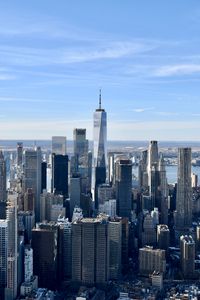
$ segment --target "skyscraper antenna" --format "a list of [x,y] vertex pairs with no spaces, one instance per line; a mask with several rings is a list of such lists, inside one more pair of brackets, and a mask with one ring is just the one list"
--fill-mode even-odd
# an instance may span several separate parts
[[101,109],[101,88],[99,91],[99,109]]

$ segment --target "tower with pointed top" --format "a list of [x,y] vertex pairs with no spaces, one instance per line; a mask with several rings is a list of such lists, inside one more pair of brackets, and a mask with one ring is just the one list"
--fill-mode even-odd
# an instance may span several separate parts
[[101,91],[100,89],[99,98],[99,106],[94,113],[94,122],[93,135],[94,133],[93,142],[93,187],[95,199],[95,207],[98,208],[97,189],[98,185],[106,182],[106,177],[107,155],[107,115],[104,109],[102,109],[101,102]]

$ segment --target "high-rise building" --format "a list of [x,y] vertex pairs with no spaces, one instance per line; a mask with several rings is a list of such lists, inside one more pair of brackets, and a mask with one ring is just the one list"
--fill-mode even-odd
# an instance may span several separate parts
[[40,213],[41,211],[40,217],[40,221],[43,222],[44,220],[49,221],[57,220],[57,217],[55,217],[61,213],[62,215],[64,210],[65,212],[65,208],[63,208],[63,196],[58,194],[49,193],[45,191],[44,190],[40,197]]
[[168,251],[168,249],[170,245],[170,232],[168,226],[164,224],[160,224],[158,225],[157,226],[157,240],[158,248],[161,249]]
[[31,244],[33,249],[33,269],[34,275],[38,275],[38,281],[39,287],[43,287],[53,289],[56,287],[57,280],[56,282],[57,274],[57,239],[58,233],[57,226],[53,224],[49,223],[39,223],[32,231],[32,240]]
[[21,167],[22,166],[23,158],[23,143],[22,142],[18,142],[17,145],[17,166]]
[[199,224],[196,228],[196,236],[195,240],[196,244],[196,250],[199,255],[200,251],[200,227]]
[[23,189],[24,193],[31,187],[34,194],[34,199],[35,201],[34,206],[36,222],[40,220],[40,203],[41,183],[41,168],[42,158],[40,146],[33,150],[27,150],[25,151],[24,172]]
[[148,184],[150,187],[151,183],[151,172],[153,165],[156,170],[158,166],[158,148],[157,141],[150,141],[148,152],[148,162],[147,166],[148,178]]
[[188,230],[188,229],[192,224],[192,198],[191,177],[191,148],[179,148],[178,151],[178,177],[177,186],[176,207],[176,217],[175,221],[176,221],[175,225],[177,230]]
[[76,174],[78,175],[72,175],[72,177],[70,179],[70,217],[72,217],[75,206],[80,207],[81,203],[81,179],[80,175]]
[[159,208],[159,211],[161,211],[161,193],[159,188],[160,186],[160,172],[158,171],[158,167],[156,163],[154,166],[153,164],[149,173],[150,178],[149,185],[149,190],[151,202],[151,209],[155,209],[153,208],[155,207]]
[[181,259],[181,268],[184,278],[191,278],[194,276],[195,264],[195,243],[192,237],[193,236],[189,236],[185,235],[180,237],[180,241]]
[[1,150],[0,151],[0,202],[6,202],[7,197],[6,192],[6,162],[5,162],[3,154]]
[[144,246],[148,245],[149,246],[155,246],[156,242],[156,231],[154,222],[153,218],[150,213],[147,213],[144,218],[143,226],[142,239],[142,245]]
[[130,219],[131,215],[132,205],[132,162],[127,158],[120,158],[116,161],[115,172],[115,182],[116,190],[117,210],[117,215],[121,217],[126,217]]
[[60,259],[59,260],[61,263],[60,269],[62,269],[62,275],[64,280],[67,280],[71,279],[72,269],[72,229],[71,224],[68,220],[68,219],[63,218],[59,218],[58,220],[59,228],[60,232],[62,229],[62,243]]
[[6,287],[7,281],[7,268],[8,242],[8,221],[6,220],[0,220],[0,258],[1,256],[0,263],[0,298],[2,298],[3,300],[4,288]]
[[29,246],[31,245],[27,245],[25,248],[24,259],[24,278],[25,282],[27,282],[31,281],[31,280],[33,276],[33,249]]
[[25,193],[24,196],[24,211],[34,211],[34,195],[33,190],[32,188],[28,188]]
[[198,175],[194,173],[192,173],[191,178],[192,184],[192,188],[197,188],[198,184]]
[[9,194],[8,195],[8,202],[6,214],[7,214],[8,230],[8,238],[7,259],[7,283],[5,291],[5,300],[16,299],[17,293],[17,283],[18,285],[17,278],[17,234],[18,230],[17,225],[17,194],[15,193],[11,193]]
[[41,165],[42,170],[41,171],[41,193],[42,191],[47,189],[47,162],[45,161],[43,161]]
[[163,157],[163,155],[161,155],[159,162],[159,166],[158,168],[160,176],[160,186],[161,196],[165,198],[168,197],[168,190],[167,181],[166,172],[165,161]]
[[57,194],[62,194],[66,199],[68,196],[68,156],[66,155],[61,155],[52,153],[52,193],[54,192]]
[[139,186],[144,189],[148,187],[148,177],[147,170],[148,156],[148,152],[149,151],[145,150],[143,151],[142,152],[141,159],[139,163],[138,172]]
[[109,266],[108,261],[109,257],[108,254],[109,246],[108,248],[107,228],[107,224],[104,220],[99,218],[94,219],[88,218],[78,220],[72,223],[72,281],[81,284],[90,285],[92,286],[96,284],[105,284],[108,279],[108,272]]
[[121,273],[122,253],[122,224],[120,219],[118,220],[114,220],[109,222],[108,224],[108,228],[109,248],[109,279],[112,280],[118,280],[120,277]]
[[66,155],[66,137],[64,136],[53,136],[52,139],[52,154],[55,153],[53,154],[60,155]]
[[107,184],[101,184],[100,186],[99,184],[98,191],[98,201],[99,205],[103,205],[105,202],[111,199],[113,199],[114,194],[113,187],[112,189],[111,185]]
[[87,164],[88,146],[88,141],[86,138],[86,129],[79,128],[75,128],[73,132],[74,148],[74,157],[75,155],[78,159],[78,163],[86,165]]
[[155,271],[157,271],[163,273],[164,273],[166,269],[166,265],[165,250],[157,249],[153,249],[153,247],[145,247],[139,249],[139,270],[140,274],[144,275],[148,275],[147,276]]
[[32,230],[35,225],[35,215],[34,211],[19,211],[18,214],[18,231],[22,233],[23,233],[25,242],[27,244],[29,244],[31,240],[32,236]]
[[97,189],[98,185],[106,182],[106,178],[107,156],[107,115],[104,109],[102,109],[101,104],[101,92],[100,90],[99,101],[99,107],[94,113],[94,130],[93,151],[93,187],[95,198],[95,207],[98,208],[98,200]]

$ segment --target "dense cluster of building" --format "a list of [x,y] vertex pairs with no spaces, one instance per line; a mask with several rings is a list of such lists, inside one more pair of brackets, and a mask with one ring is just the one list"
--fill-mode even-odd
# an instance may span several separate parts
[[[101,106],[101,94],[99,95],[99,105],[94,114],[94,130],[93,151],[91,151],[86,135],[86,129],[76,128],[73,133],[74,145],[72,155],[67,154],[66,137],[58,136],[52,137],[52,150],[44,152],[40,147],[24,148],[21,142],[17,144],[16,152],[10,159],[8,168],[2,151],[0,151],[0,299],[10,300],[21,299],[54,299],[54,291],[80,287],[97,288],[96,299],[106,299],[109,285],[114,289],[117,283],[128,277],[148,278],[158,294],[163,290],[165,281],[182,280],[194,280],[199,278],[200,228],[197,218],[194,226],[193,205],[193,196],[197,187],[197,177],[191,174],[191,148],[182,148],[178,149],[178,170],[177,185],[168,185],[167,180],[164,156],[159,154],[157,141],[150,141],[149,149],[142,152],[139,167],[137,188],[132,186],[132,153],[107,152],[107,118],[105,110]],[[48,170],[51,170],[51,188],[47,186]],[[120,299],[131,296],[121,288]],[[89,299],[87,295],[79,299]],[[84,295],[90,294],[84,291]]]

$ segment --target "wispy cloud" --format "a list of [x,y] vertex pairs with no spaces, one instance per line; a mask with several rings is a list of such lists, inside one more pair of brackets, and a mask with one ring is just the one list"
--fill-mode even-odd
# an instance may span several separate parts
[[193,74],[198,73],[200,74],[200,64],[177,64],[175,65],[161,66],[153,72],[153,75],[157,77],[163,77],[176,76],[189,75]]
[[137,113],[142,113],[147,111],[151,111],[154,110],[154,107],[149,107],[145,108],[136,108],[132,110]]
[[177,116],[181,114],[177,112],[163,111],[156,111],[155,114],[162,116]]
[[35,66],[40,65],[67,64],[88,62],[96,60],[107,59],[116,59],[125,57],[152,50],[153,45],[140,42],[130,42],[120,41],[106,42],[102,43],[95,43],[92,45],[88,45],[84,46],[80,44],[80,45],[75,47],[73,44],[69,47],[57,48],[52,49],[46,48],[33,48],[10,46],[0,46],[0,62],[10,65]]

